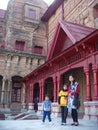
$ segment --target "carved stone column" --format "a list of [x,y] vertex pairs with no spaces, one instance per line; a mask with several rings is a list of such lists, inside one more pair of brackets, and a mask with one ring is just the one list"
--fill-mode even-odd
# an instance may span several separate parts
[[4,96],[5,90],[4,92],[5,88],[5,79],[6,81],[5,77],[5,75],[2,80],[2,86],[1,99],[1,103],[4,104]]
[[11,86],[12,80],[10,79],[8,79],[8,87],[7,100],[8,105],[10,108],[11,100]]

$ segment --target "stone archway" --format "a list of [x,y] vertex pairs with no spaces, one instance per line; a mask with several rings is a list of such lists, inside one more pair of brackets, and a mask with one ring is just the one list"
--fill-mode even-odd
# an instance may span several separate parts
[[81,106],[80,111],[84,111],[84,105],[83,104],[86,99],[86,90],[85,92],[86,88],[86,80],[84,72],[83,67],[78,68],[72,69],[66,72],[62,75],[63,80],[62,80],[64,85],[65,84],[67,83],[68,85],[69,81],[69,75],[72,74],[77,82],[79,83],[80,87],[80,94]]
[[39,99],[40,95],[39,96],[40,92],[39,83],[35,83],[34,87],[34,91],[32,92],[34,92],[33,96],[33,100],[37,98]]
[[54,100],[54,86],[52,77],[51,77],[47,79],[46,78],[45,82],[44,95],[49,95],[51,101],[53,102]]

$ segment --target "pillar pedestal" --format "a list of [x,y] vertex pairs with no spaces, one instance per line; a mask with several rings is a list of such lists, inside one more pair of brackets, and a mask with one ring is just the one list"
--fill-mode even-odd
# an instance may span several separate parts
[[22,108],[25,109],[26,109],[26,103],[22,103]]
[[[52,117],[60,117],[61,116],[60,107],[57,102],[54,103],[53,101],[52,106]],[[42,107],[42,103],[38,103],[38,110],[37,115],[42,115],[43,113]]]
[[98,123],[98,101],[86,101],[88,102],[84,102],[85,113],[84,118],[84,119],[94,121]]
[[33,103],[29,103],[28,106],[28,110],[34,110],[34,104]]

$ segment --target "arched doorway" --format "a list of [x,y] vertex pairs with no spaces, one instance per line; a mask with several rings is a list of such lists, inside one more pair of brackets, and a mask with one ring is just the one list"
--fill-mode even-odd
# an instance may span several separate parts
[[69,83],[69,75],[72,74],[77,82],[79,83],[80,87],[80,94],[81,106],[80,111],[84,112],[82,111],[84,111],[84,107],[83,102],[85,101],[86,97],[86,90],[85,92],[86,88],[86,80],[84,72],[83,67],[78,68],[72,69],[66,72],[62,75],[63,81],[62,79],[63,83],[63,84],[68,83]]
[[22,78],[23,77],[17,76],[13,76],[12,79],[12,88],[11,101],[11,108],[14,109],[21,109],[21,105],[22,99],[21,101],[22,93],[22,83],[20,82]]
[[39,83],[35,83],[34,88],[34,93],[33,98],[34,100],[38,98],[39,99],[40,90],[39,85]]
[[53,102],[54,98],[54,86],[52,77],[51,77],[47,79],[46,80],[45,82],[44,95],[49,95],[51,101]]

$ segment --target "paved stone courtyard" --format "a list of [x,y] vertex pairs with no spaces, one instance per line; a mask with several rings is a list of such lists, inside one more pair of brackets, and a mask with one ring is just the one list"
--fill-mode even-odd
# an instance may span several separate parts
[[98,124],[94,122],[88,121],[81,119],[83,120],[79,120],[80,125],[78,126],[73,126],[69,125],[72,123],[72,120],[70,119],[67,120],[67,122],[66,126],[61,126],[60,123],[60,118],[53,118],[53,123],[54,124],[50,125],[47,120],[46,122],[43,126],[41,123],[41,120],[1,120],[0,123],[0,130],[40,130],[38,129],[51,130],[49,129],[54,130],[61,130],[59,129],[66,130],[71,130],[75,129],[76,130],[98,130]]

